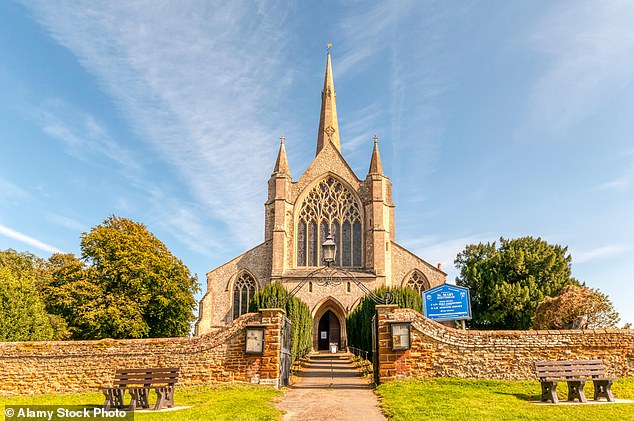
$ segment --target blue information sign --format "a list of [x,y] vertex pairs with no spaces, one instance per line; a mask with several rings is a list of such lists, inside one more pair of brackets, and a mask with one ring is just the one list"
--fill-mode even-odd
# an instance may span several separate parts
[[439,321],[448,320],[458,320],[471,319],[470,295],[469,288],[446,284],[444,284],[423,292],[424,310],[425,316],[430,319]]

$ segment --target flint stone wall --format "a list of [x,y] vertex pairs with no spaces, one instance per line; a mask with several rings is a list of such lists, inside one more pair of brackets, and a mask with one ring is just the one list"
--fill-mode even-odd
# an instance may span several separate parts
[[[520,380],[536,380],[533,361],[552,360],[603,359],[608,375],[618,377],[634,377],[634,330],[619,329],[523,331],[485,331],[457,330],[437,323],[410,309],[400,309],[393,305],[377,306],[379,317],[379,370],[381,382],[407,377],[451,377]],[[406,351],[392,351],[390,323],[394,321],[411,321],[411,349]]]
[[[181,367],[179,385],[213,384],[223,382],[246,382],[264,384],[277,387],[279,383],[281,324],[284,310],[272,309],[243,315],[221,331],[196,337],[123,340],[106,339],[94,341],[32,342],[10,342],[0,343],[0,396],[22,395],[57,392],[78,392],[95,391],[102,387],[111,385],[116,368]],[[263,355],[245,355],[245,329],[247,325],[265,326],[265,351]]]

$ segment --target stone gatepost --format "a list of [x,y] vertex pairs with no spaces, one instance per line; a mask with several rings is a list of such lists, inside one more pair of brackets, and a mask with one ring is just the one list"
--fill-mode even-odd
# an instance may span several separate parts
[[[397,312],[398,305],[391,304],[389,305],[376,305],[378,321],[379,381],[381,383],[393,380],[397,378],[408,377],[412,375],[410,363],[410,350],[393,350],[393,339],[391,336],[391,323],[398,322],[411,322],[408,312]],[[414,335],[410,333],[410,341],[414,341]]]
[[265,326],[265,337],[264,352],[261,358],[261,365],[259,371],[259,383],[272,386],[279,388],[280,384],[281,345],[282,339],[282,324],[285,314],[285,310],[276,308],[264,309],[259,310],[261,317],[261,324]]

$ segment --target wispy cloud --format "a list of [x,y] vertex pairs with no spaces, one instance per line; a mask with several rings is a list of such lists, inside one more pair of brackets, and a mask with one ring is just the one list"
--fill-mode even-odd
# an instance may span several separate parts
[[563,133],[598,109],[612,97],[619,94],[621,89],[634,80],[634,32],[631,25],[634,20],[634,3],[626,1],[608,0],[601,2],[600,7],[594,1],[574,2],[556,6],[548,17],[538,23],[530,41],[534,49],[550,58],[550,64],[546,71],[533,88],[530,100],[531,116],[528,125],[530,129],[538,129],[557,134]]
[[584,263],[592,261],[611,257],[632,250],[632,246],[618,245],[615,244],[611,245],[600,246],[592,249],[578,250],[570,253],[573,257],[573,264],[578,263]]
[[151,191],[151,206],[155,210],[152,220],[152,225],[159,225],[189,249],[201,255],[206,256],[215,255],[227,251],[225,237],[219,234],[200,215],[204,215],[204,211],[199,204],[183,202],[167,196],[158,190]]
[[444,271],[448,273],[447,280],[453,282],[458,273],[454,265],[454,261],[457,256],[467,245],[487,242],[496,241],[496,237],[490,233],[481,233],[450,239],[443,239],[431,236],[405,239],[400,243],[432,264],[441,263]]
[[38,117],[42,130],[45,134],[60,141],[65,145],[65,149],[68,154],[83,161],[94,163],[104,158],[119,165],[124,175],[131,176],[139,173],[140,167],[129,150],[115,141],[104,126],[94,116],[74,108],[62,100],[58,99],[53,99],[43,102]]
[[371,131],[374,123],[377,119],[380,113],[380,107],[378,103],[373,103],[355,112],[345,120],[345,124],[341,128],[342,133],[345,134],[346,141],[342,145],[342,151],[351,153],[358,152],[367,152],[369,157],[369,152],[371,148],[374,132]]
[[82,232],[87,230],[87,226],[76,220],[70,217],[57,214],[53,213],[49,213],[47,216],[48,220],[56,224],[61,226],[75,231]]
[[342,19],[340,25],[344,41],[338,51],[336,70],[338,79],[349,73],[369,68],[369,63],[381,67],[375,74],[383,74],[383,68],[387,70],[387,80],[379,82],[389,90],[388,102],[370,105],[376,113],[357,120],[360,129],[352,132],[350,146],[343,146],[353,151],[376,132],[394,152],[392,156],[400,162],[393,162],[391,175],[398,183],[401,166],[411,158],[425,171],[434,171],[440,135],[444,128],[437,102],[450,86],[448,61],[441,34],[448,22],[448,8],[432,2],[421,8],[414,1],[386,1],[377,3],[367,9],[364,13],[349,15]]
[[[625,192],[631,190],[634,186],[634,159],[625,169],[620,175],[613,179],[600,184],[597,187],[598,190],[604,190],[621,192]],[[628,154],[634,157],[634,153]]]
[[395,1],[391,0],[377,3],[370,7],[363,13],[349,16],[340,23],[342,34],[341,59],[338,58],[336,67],[338,77],[343,77],[356,69],[364,68],[361,63],[382,50],[389,47],[390,32],[402,16],[415,4],[410,1]]
[[16,240],[34,247],[40,250],[50,253],[61,253],[63,252],[59,249],[27,235],[14,230],[10,228],[0,224],[0,234],[10,238]]
[[[100,81],[103,88],[116,102],[134,130],[174,168],[188,191],[193,193],[207,215],[227,223],[232,232],[231,238],[244,245],[261,235],[261,204],[265,199],[264,181],[269,176],[275,153],[270,141],[280,136],[272,122],[270,105],[279,101],[281,91],[289,82],[289,73],[279,61],[288,39],[284,32],[284,9],[271,2],[262,2],[254,7],[249,3],[232,2],[219,7],[204,3],[151,5],[147,3],[113,2],[97,5],[92,2],[72,2],[53,5],[43,2],[29,5],[38,21],[49,30],[53,37],[77,56],[81,64]],[[57,131],[60,137],[68,134]]]
[[610,245],[597,247],[593,249],[581,250],[577,250],[571,253],[573,257],[573,263],[584,263],[595,260],[603,259],[614,256],[619,254],[624,253],[632,249],[632,246],[630,246],[619,244],[612,244]]
[[2,201],[6,201],[22,199],[29,197],[29,194],[24,190],[15,184],[5,179],[0,178],[0,198]]

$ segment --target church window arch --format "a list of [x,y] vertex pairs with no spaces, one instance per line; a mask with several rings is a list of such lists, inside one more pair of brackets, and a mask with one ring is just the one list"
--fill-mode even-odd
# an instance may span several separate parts
[[413,289],[417,291],[421,294],[430,287],[429,282],[423,273],[417,270],[415,270],[409,274],[405,283],[405,286]]
[[233,292],[233,320],[248,312],[248,305],[250,300],[256,292],[256,282],[253,276],[247,272],[241,272],[238,276],[234,285]]
[[330,232],[337,246],[335,265],[347,267],[362,267],[362,220],[360,207],[355,194],[340,181],[332,176],[327,176],[314,186],[305,197],[299,209],[297,227],[297,252],[296,256],[297,266],[319,266],[321,262],[321,246]]

